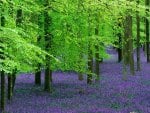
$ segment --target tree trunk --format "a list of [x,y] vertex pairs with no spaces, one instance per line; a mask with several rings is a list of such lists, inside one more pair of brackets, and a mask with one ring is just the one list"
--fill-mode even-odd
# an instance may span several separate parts
[[[77,11],[78,15],[82,15],[81,12],[82,1],[83,2],[82,0],[78,0],[78,13]],[[79,64],[83,58],[83,55],[82,50],[83,49],[79,48],[79,62],[78,60]],[[81,31],[81,27],[80,22],[78,25],[79,29],[77,34],[78,38],[80,38],[82,41]],[[79,72],[78,75],[78,80],[82,81],[84,78],[83,74]],[[82,47],[82,42],[79,42],[80,47]],[[82,67],[81,66],[81,68],[82,68]]]
[[41,85],[41,71],[39,69],[35,74],[35,85]]
[[134,62],[134,56],[133,43],[132,30],[132,16],[129,16],[128,20],[129,18],[129,58],[130,62],[129,60],[130,68],[130,73],[133,75],[135,75]]
[[[95,47],[96,51],[96,59],[95,57],[96,61],[96,71],[95,69],[96,73],[95,71],[96,77],[96,82],[99,82],[100,78],[100,70],[99,63],[100,65],[99,61],[100,57],[99,56],[99,46],[98,43]],[[98,15],[96,15],[96,20],[97,24],[96,22],[95,35],[98,36],[99,34],[99,22]]]
[[89,58],[88,63],[88,68],[89,72],[87,76],[87,84],[92,84],[92,70],[93,64],[91,58],[92,60],[91,54],[90,52],[88,56],[89,56],[88,60]]
[[[16,25],[17,27],[21,27],[21,23],[22,23],[22,16],[24,15],[22,14],[22,9],[19,9],[17,10],[17,14],[16,14]],[[13,70],[13,72],[12,75],[11,75],[12,77],[9,78],[9,79],[12,79],[8,81],[11,81],[12,83],[9,84],[12,84],[12,89],[10,91],[13,91],[9,93],[12,93],[10,94],[12,96],[14,91],[15,83],[16,82],[16,73],[17,73],[17,68]],[[12,94],[12,95],[11,94]],[[9,98],[8,99],[9,99]]]
[[45,76],[44,87],[44,91],[51,92],[52,91],[51,84],[51,76],[52,74],[49,67],[47,67],[45,71]]
[[1,111],[4,112],[5,110],[5,78],[4,71],[1,71]]
[[[52,42],[51,43],[52,39],[52,35],[49,30],[49,28],[51,25],[52,21],[50,16],[49,16],[47,7],[49,7],[49,2],[50,1],[46,0],[45,1],[44,7],[46,8],[44,11],[44,24],[45,38],[45,49],[48,53],[50,51]],[[52,91],[51,85],[52,79],[52,70],[50,68],[50,63],[51,61],[49,56],[47,54],[46,56],[46,66],[45,75],[44,90],[50,92]]]
[[16,70],[14,70],[14,72],[12,74],[12,92],[14,92],[14,90],[16,79]]
[[[122,40],[121,33],[118,33],[118,47],[119,45],[118,50],[118,62],[121,62],[122,60]],[[121,27],[121,24],[119,22],[119,27]]]
[[[124,43],[123,41],[124,45],[123,47],[124,51],[123,49],[124,54],[123,52],[124,57],[124,61],[125,65],[124,63],[125,66],[124,67],[128,65],[130,66],[130,72],[133,76],[135,74],[134,67],[134,56],[133,45],[132,30],[132,16],[128,14],[125,19],[124,28],[125,26]],[[128,11],[130,11],[129,9]]]
[[12,79],[13,81],[12,76],[12,75],[8,75],[8,96],[7,94],[8,98],[7,96],[8,100],[11,100],[12,99],[13,91],[13,85],[12,87],[13,83]]
[[[146,27],[145,25],[146,33],[146,49],[147,53],[146,51],[147,55],[147,61],[149,64],[150,60],[150,52],[149,41],[150,43],[149,36],[149,21],[147,17],[146,20]],[[146,0],[145,3],[148,8],[150,4],[150,1],[148,0]],[[146,9],[146,12],[148,18],[148,15],[149,9]]]
[[[1,76],[1,101],[0,99],[1,103],[1,112],[4,113],[5,109],[5,75],[3,70],[0,72]],[[1,14],[1,26],[4,27],[5,25],[5,18],[3,14],[4,13],[2,13]],[[0,55],[0,59],[4,59],[4,58],[3,54],[5,53],[1,52]],[[0,2],[0,5],[3,5],[3,2]],[[4,12],[4,10],[2,7],[2,12],[3,12]],[[2,46],[1,49],[4,49]],[[1,40],[0,40],[0,41],[4,42]]]
[[[137,25],[137,71],[140,71],[141,70],[140,61],[140,18],[138,10],[137,13],[136,17]],[[137,4],[139,5],[139,0],[137,0]]]
[[[38,16],[38,26],[40,30],[39,29],[37,40],[37,45],[40,45],[41,43],[41,39],[44,38],[42,32],[41,34],[41,30],[43,27],[43,15],[44,17],[43,13],[40,13]],[[37,69],[35,75],[35,85],[41,85],[41,64],[39,64],[41,63],[37,64]]]
[[96,73],[96,82],[99,82],[100,80],[100,68],[99,63],[100,65],[99,60],[99,48],[100,47],[96,46],[97,53],[96,54],[96,71],[95,69]]
[[[93,60],[91,47],[90,40],[91,42],[90,37],[88,40],[88,69],[87,80],[87,84],[92,84],[92,78],[93,64]],[[89,13],[88,11],[89,14],[88,19],[89,26],[88,27],[89,31],[88,32],[89,37],[91,36],[91,22],[90,18],[91,14],[90,16],[91,11],[89,9]]]

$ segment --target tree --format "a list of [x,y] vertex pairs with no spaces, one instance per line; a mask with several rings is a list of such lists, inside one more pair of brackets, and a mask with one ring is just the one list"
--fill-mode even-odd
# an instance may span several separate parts
[[[136,15],[137,27],[137,71],[140,71],[141,70],[140,61],[140,19],[139,12],[138,10]],[[139,0],[137,0],[137,5],[139,5]]]
[[[95,75],[96,73],[96,81],[98,82],[100,79],[100,72],[99,59],[100,61],[99,52],[99,46],[97,43],[95,47],[96,51],[96,56],[95,54],[96,58],[95,56],[96,62],[95,60],[96,64],[96,68],[95,66],[96,70],[94,71],[96,71]],[[99,17],[98,19],[99,15],[97,13],[95,16],[96,20],[96,24],[95,33],[96,36],[99,36]]]
[[146,10],[146,17],[147,15],[146,20],[145,26],[146,36],[146,43],[147,57],[147,62],[150,62],[150,50],[149,47],[150,49],[149,44],[150,40],[149,39],[149,23],[148,16],[149,8],[148,8],[150,4],[150,1],[149,0],[145,0]]
[[92,28],[91,27],[91,11],[92,10],[88,9],[88,69],[87,80],[87,84],[92,84],[92,76],[93,64],[93,60],[92,49],[91,48],[92,44],[90,38],[91,34],[92,36],[91,32]]
[[[2,70],[0,71],[1,77],[1,112],[3,113],[5,110],[5,77],[4,70]],[[4,4],[2,0],[0,3],[0,6],[2,6],[1,12],[2,10],[1,15],[1,26],[4,27],[5,26],[5,22],[4,11]],[[3,51],[1,52],[0,53],[0,59],[5,59]],[[3,41],[4,40],[0,39],[0,43],[3,43]],[[1,49],[3,50],[4,49],[1,45],[0,48]]]
[[[118,50],[118,62],[121,62],[122,60],[122,56],[123,58],[122,53],[122,33],[120,32],[117,34],[118,38],[118,47],[119,45]],[[122,26],[122,18],[119,18],[118,21],[118,28],[121,28]]]
[[[132,28],[132,24],[133,20],[132,22],[132,16],[129,14],[127,14],[124,21],[125,21],[124,24],[124,29],[125,27],[124,34],[124,41],[123,39],[124,43],[123,50],[124,61],[124,65],[129,65],[130,67],[130,71],[132,75],[136,74],[134,72],[134,56],[132,55],[134,55],[133,51],[134,53],[133,48],[133,39]],[[127,11],[131,12],[131,8],[130,10],[128,9]],[[125,68],[124,70],[126,70]]]
[[[44,25],[43,20],[43,14],[41,11],[40,14],[38,16],[38,22],[39,30],[37,31],[39,31],[37,39],[37,44],[40,48],[41,47],[40,44],[41,46],[41,41],[43,37],[44,39],[43,34],[43,29],[42,31],[43,27],[43,23]],[[37,64],[37,67],[35,75],[35,85],[41,85],[41,64],[39,64],[41,63]]]
[[[50,51],[52,42],[51,43],[52,39],[52,35],[49,30],[52,23],[52,20],[50,16],[49,15],[48,11],[49,5],[49,1],[47,0],[45,0],[44,5],[45,8],[44,13],[44,25],[45,37],[44,35],[45,41],[45,49],[48,53]],[[45,59],[46,64],[45,75],[44,90],[49,92],[53,90],[51,88],[52,76],[52,70],[49,68],[51,68],[50,66],[51,60],[49,56],[47,54],[46,57],[46,61]]]
[[[82,15],[82,11],[83,11],[81,7],[82,7],[83,3],[82,5],[83,1],[82,0],[78,0],[78,5],[77,3],[78,7],[77,11],[78,10],[77,12],[78,16],[80,15],[81,16]],[[77,35],[78,37],[78,39],[79,37],[81,41],[82,39],[81,35],[82,37],[81,33],[81,29],[80,18],[78,18],[79,25],[77,26],[79,26]],[[82,48],[81,50],[82,46],[82,42],[80,41],[79,41],[79,45],[81,48],[79,49],[80,53],[79,54],[80,59],[79,60],[79,64],[81,62],[81,58],[82,60],[83,58]],[[80,71],[79,73],[78,75],[78,79],[82,81],[84,78],[83,79],[83,75]]]

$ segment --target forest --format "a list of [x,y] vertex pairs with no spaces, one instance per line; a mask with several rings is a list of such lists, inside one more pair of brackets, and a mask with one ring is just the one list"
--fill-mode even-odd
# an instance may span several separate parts
[[150,35],[150,0],[0,0],[0,113],[150,113]]

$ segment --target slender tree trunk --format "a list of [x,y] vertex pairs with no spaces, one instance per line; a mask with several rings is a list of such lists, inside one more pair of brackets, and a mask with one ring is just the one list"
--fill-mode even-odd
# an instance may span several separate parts
[[41,71],[39,69],[35,74],[35,85],[41,85]]
[[[121,33],[118,33],[118,47],[119,45],[118,50],[118,62],[121,62],[122,60],[122,37]],[[119,22],[118,26],[121,27],[121,23]]]
[[[37,44],[40,45],[41,44],[41,40],[43,37],[43,33],[42,35],[41,30],[43,27],[43,22],[44,24],[43,15],[44,17],[43,13],[42,13],[38,15],[38,25],[40,29],[38,35],[37,40]],[[39,64],[41,63],[37,64],[37,70],[35,74],[35,85],[41,85],[41,64]]]
[[[134,63],[134,56],[133,45],[132,30],[132,16],[128,14],[126,17],[124,25],[125,29],[124,40],[124,51],[123,49],[124,54],[123,52],[124,58],[124,62],[126,66],[129,65],[130,67],[130,72],[133,76],[135,74]],[[128,11],[130,11],[129,9]]]
[[[1,112],[4,113],[5,109],[5,76],[4,71],[2,71],[0,72],[1,76],[1,101],[0,99],[1,103]],[[4,27],[5,25],[5,18],[3,14],[4,13],[4,9],[2,9],[1,18],[1,26]],[[4,59],[3,54],[5,54],[1,52],[0,55],[0,59]],[[0,2],[0,5],[3,5],[3,2]],[[2,46],[1,49],[4,49]],[[0,40],[0,41],[4,42],[1,40]]]
[[[150,60],[150,48],[149,43],[150,45],[149,32],[149,21],[147,17],[146,20],[146,27],[145,25],[146,33],[146,49],[147,53],[146,51],[147,55],[147,61],[149,64]],[[145,3],[148,8],[150,4],[150,1],[149,0],[145,0]],[[146,9],[146,12],[148,18],[148,15],[149,9]]]
[[12,84],[13,86],[12,82],[13,83],[12,79],[13,81],[12,76],[13,75],[8,75],[8,96],[7,94],[8,98],[7,96],[8,100],[11,100],[12,98],[13,92],[13,88]]
[[[87,80],[87,84],[92,84],[92,79],[93,65],[93,60],[91,46],[90,41],[92,40],[88,39],[88,71]],[[88,27],[89,31],[88,32],[90,38],[91,35],[91,23],[90,25],[91,21],[90,17],[91,15],[90,16],[91,11],[89,9],[89,13],[88,20],[89,26]]]
[[[8,80],[8,86],[7,90],[8,90],[7,96],[8,100],[11,100],[13,95],[13,74],[8,74],[8,78],[7,76]],[[10,15],[13,19],[14,17],[14,12],[13,5],[13,1],[11,0],[9,2],[9,9]]]
[[129,33],[130,31],[129,35],[129,39],[130,37],[129,42],[129,56],[130,54],[129,58],[130,62],[129,60],[130,66],[130,73],[133,75],[135,75],[134,60],[134,56],[133,43],[132,30],[132,16],[129,16]]
[[[140,61],[140,18],[138,10],[137,13],[136,17],[137,25],[137,71],[140,71],[141,70]],[[137,0],[137,4],[139,5],[139,0]]]
[[[100,65],[99,61],[100,57],[99,56],[99,45],[97,45],[95,46],[96,52],[96,71],[95,69],[96,73],[96,82],[99,82],[100,78],[100,68],[99,63]],[[95,35],[98,36],[99,34],[99,22],[98,15],[96,15],[96,20],[97,24],[96,22]]]
[[16,79],[16,70],[14,70],[12,74],[12,92],[14,92],[14,90]]
[[49,67],[47,67],[45,71],[45,76],[44,87],[44,91],[51,92],[52,90],[51,86],[51,82],[50,75],[51,77],[51,72]]
[[99,48],[100,47],[96,46],[97,53],[96,54],[96,71],[95,69],[96,73],[96,82],[99,82],[100,80],[100,68],[99,64],[100,66],[99,59]]
[[[50,51],[52,42],[51,43],[52,39],[52,35],[49,30],[50,25],[51,27],[52,22],[51,18],[48,13],[48,9],[45,9],[44,12],[44,26],[45,36],[45,40],[46,46],[45,44],[45,49],[48,53]],[[50,92],[52,91],[51,85],[52,79],[52,69],[51,71],[50,67],[51,69],[50,64],[51,61],[49,56],[47,54],[46,56],[46,66],[45,75],[44,90]],[[44,8],[45,6],[45,8],[49,7],[49,1],[47,0],[45,0]]]
[[129,63],[129,35],[130,37],[129,31],[130,33],[129,28],[129,16],[126,16],[124,24],[124,34],[123,47],[124,47],[123,50],[124,48],[123,53],[124,61],[125,65],[128,65]]
[[[12,89],[11,88],[8,88],[8,89],[11,89],[10,91],[12,91],[12,92],[10,92],[10,94],[9,95],[11,95],[12,98],[12,96],[14,91],[15,83],[16,82],[16,73],[17,73],[17,68],[13,70],[13,72],[12,75],[11,75],[12,77],[8,78],[11,79],[11,80],[8,81],[11,81],[12,83],[9,83],[9,84],[13,84],[9,86],[12,86]],[[17,10],[17,14],[16,14],[16,25],[17,27],[21,27],[21,23],[22,23],[22,16],[24,15],[22,14],[22,9],[19,9]],[[9,97],[9,96],[8,96]],[[9,98],[8,99],[9,99]]]
[[1,71],[1,109],[2,113],[5,111],[5,78],[4,71]]
[[91,58],[92,60],[91,54],[93,53],[89,52],[88,59],[89,59],[88,62],[88,68],[89,72],[87,76],[87,84],[92,84],[92,72],[93,64]]
[[[79,62],[78,60],[79,64],[83,58],[83,55],[81,47],[82,49],[82,42],[79,42],[79,44],[81,48],[79,48],[79,52],[80,50],[79,55]],[[78,0],[78,13],[77,11],[78,15],[81,15],[81,5],[83,1],[82,0]],[[77,35],[79,39],[80,38],[82,41],[81,31],[81,27],[80,22],[78,26],[79,28]],[[78,75],[78,80],[82,81],[84,78],[83,74],[79,72]],[[81,68],[82,68],[82,67],[81,66]]]
[[[122,55],[123,56],[123,80],[127,80],[127,61],[126,62],[128,56],[127,56],[128,55],[128,51],[126,47],[127,46],[127,42],[126,42],[127,41],[127,38],[126,38],[126,33],[125,33],[125,36],[123,37],[123,43],[122,44],[123,44]],[[126,29],[125,29],[125,32],[126,32]],[[125,24],[126,25],[126,24]],[[126,28],[126,27],[125,28]]]

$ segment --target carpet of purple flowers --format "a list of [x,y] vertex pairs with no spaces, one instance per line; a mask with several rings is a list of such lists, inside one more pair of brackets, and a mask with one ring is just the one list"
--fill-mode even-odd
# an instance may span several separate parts
[[111,53],[112,57],[110,60],[105,60],[103,64],[101,64],[101,81],[98,83],[90,86],[86,84],[86,80],[82,81],[78,81],[77,74],[72,72],[65,73],[59,72],[53,72],[53,89],[54,87],[53,93],[49,93],[43,92],[43,86],[38,87],[34,85],[34,76],[31,74],[24,74],[17,77],[16,85],[15,89],[15,93],[12,101],[7,103],[6,109],[7,113],[131,113],[129,112],[136,113],[150,113],[150,64],[147,64],[143,54],[142,57],[142,72],[136,72],[136,76],[128,75],[128,80],[126,81],[122,80],[122,64],[117,62],[116,53]]

